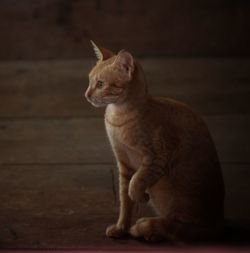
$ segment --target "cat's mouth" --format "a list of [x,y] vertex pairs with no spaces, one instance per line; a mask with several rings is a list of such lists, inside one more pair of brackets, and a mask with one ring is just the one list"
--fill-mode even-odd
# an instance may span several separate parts
[[99,107],[103,107],[107,106],[107,104],[101,103],[97,103],[93,101],[90,102],[93,106],[98,108]]
[[118,101],[119,97],[120,96],[106,96],[108,97],[104,97],[100,99],[95,97],[89,98],[86,99],[95,107],[104,107],[108,105],[109,104],[116,103]]

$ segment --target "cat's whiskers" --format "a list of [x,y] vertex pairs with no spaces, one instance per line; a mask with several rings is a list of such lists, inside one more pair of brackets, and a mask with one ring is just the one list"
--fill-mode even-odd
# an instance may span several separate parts
[[120,95],[114,94],[110,94],[112,95],[109,95],[102,97],[102,99],[105,103],[110,104],[118,102],[119,100],[122,96],[119,94]]
[[105,106],[112,103],[116,103],[116,102],[119,98],[118,94],[117,96],[112,95],[112,96],[99,97],[95,97],[87,98],[89,102],[93,105],[98,107]]

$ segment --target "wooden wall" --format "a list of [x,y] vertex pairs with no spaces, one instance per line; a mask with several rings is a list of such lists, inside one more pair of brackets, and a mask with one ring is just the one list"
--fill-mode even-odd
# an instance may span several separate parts
[[89,39],[95,40],[99,43],[115,50],[126,48],[130,50],[138,56],[236,56],[243,57],[250,56],[250,1],[244,0],[153,0],[134,0],[44,0],[40,1],[34,0],[0,0],[0,60],[30,59],[35,60],[57,58],[79,58],[93,55],[90,49]]

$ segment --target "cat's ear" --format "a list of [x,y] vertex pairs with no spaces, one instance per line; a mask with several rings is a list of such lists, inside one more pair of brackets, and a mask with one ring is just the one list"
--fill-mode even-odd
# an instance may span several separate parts
[[128,76],[129,80],[130,79],[132,78],[132,74],[134,70],[134,60],[132,55],[128,52],[124,50],[121,50],[117,55],[117,56],[113,64],[114,64],[115,68],[119,70],[119,72],[123,74]]
[[98,60],[103,61],[113,56],[115,54],[109,50],[102,47],[98,46],[91,40],[90,41],[92,45],[96,56]]

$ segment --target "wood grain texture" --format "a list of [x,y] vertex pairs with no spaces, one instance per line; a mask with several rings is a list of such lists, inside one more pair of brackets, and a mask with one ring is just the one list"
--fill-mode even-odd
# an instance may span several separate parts
[[[91,58],[86,60],[25,62],[0,62],[0,225],[0,247],[85,247],[97,245],[97,247],[138,248],[151,246],[132,240],[121,240],[115,241],[107,239],[104,234],[106,226],[116,221],[118,210],[118,202],[117,171],[112,153],[104,128],[103,109],[96,109],[89,105],[82,96],[88,84],[87,73],[94,62]],[[250,142],[249,130],[250,126],[250,74],[249,70],[250,60],[244,59],[156,59],[141,59],[152,94],[168,96],[184,101],[202,113],[214,140],[221,160],[226,189],[225,213],[228,220],[242,221],[243,228],[250,228],[249,216],[250,208],[249,204]],[[135,211],[136,216],[153,215],[151,209],[140,204]],[[242,237],[235,233],[229,240]],[[20,1],[14,1],[16,5]]]
[[[104,128],[104,123],[102,118],[89,118],[83,119],[25,120],[2,120],[0,124],[0,161],[5,164],[32,163],[99,163],[113,163],[114,159],[112,153]],[[221,162],[250,162],[249,154],[250,152],[250,137],[248,133],[250,128],[250,116],[240,115],[228,115],[224,116],[207,116],[205,119],[207,122],[217,148]]]
[[0,231],[1,241],[1,246],[6,247],[55,247],[60,245],[62,247],[69,246],[73,247],[88,246],[98,243],[100,245],[105,244],[109,245],[113,243],[105,238],[105,229],[107,225],[114,222],[117,214],[117,206],[114,205],[114,199],[112,187],[112,180],[110,172],[112,168],[106,166],[98,167],[63,166],[58,166],[3,166],[0,171],[1,191],[0,197],[1,203],[0,217],[1,227]]
[[[141,247],[142,243],[129,240],[127,245],[123,240],[114,241],[106,238],[104,233],[106,226],[115,222],[118,216],[117,183],[113,181],[112,176],[116,169],[114,165],[83,165],[79,166],[59,165],[31,165],[8,166],[0,166],[0,199],[1,203],[0,216],[1,230],[0,228],[1,247],[73,247],[86,247],[96,245],[99,247],[109,246],[122,247],[130,245],[130,247]],[[242,165],[223,165],[223,171],[227,193],[226,197],[225,208],[226,218],[235,219],[247,219],[250,211],[249,206],[244,205],[247,198],[250,187],[248,180],[250,171],[248,166]],[[154,215],[146,205],[142,204],[136,207],[135,217]],[[244,173],[245,177],[241,178]]]
[[125,47],[140,55],[157,56],[177,55],[200,56],[223,56],[227,55],[244,57],[250,55],[249,44],[250,14],[249,2],[242,0],[235,1],[219,0],[191,0],[187,2],[179,0],[134,1],[124,0],[111,1],[97,0],[77,0],[72,1],[58,0],[45,0],[41,1],[23,0],[0,0],[0,58],[5,60],[28,59],[74,58],[90,56],[91,52],[88,40],[93,39],[105,46],[118,50]]
[[[75,61],[16,62],[0,63],[0,117],[64,117],[103,116],[103,110],[97,109],[88,104],[84,97],[84,93],[88,85],[88,73],[95,60],[87,59],[89,60]],[[141,59],[140,61],[143,65],[148,82],[149,89],[153,95],[159,95],[173,97],[189,104],[199,111],[205,114],[211,114],[250,113],[250,107],[249,101],[250,91],[250,71],[249,73],[250,60],[200,59]]]

